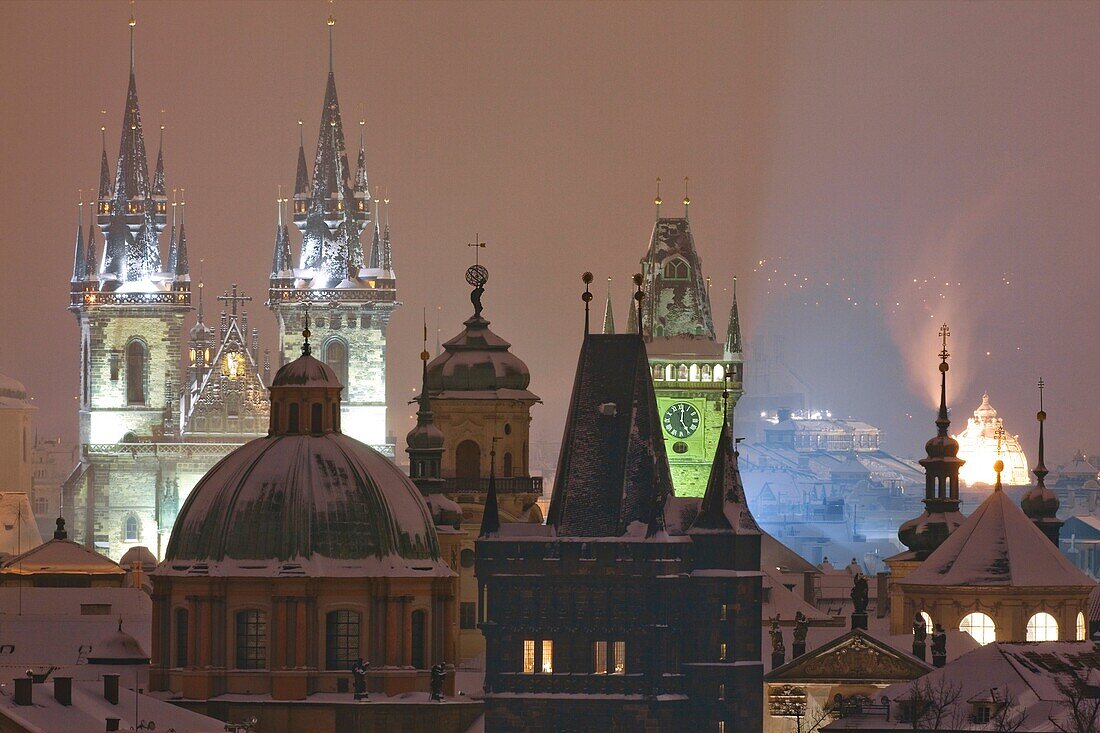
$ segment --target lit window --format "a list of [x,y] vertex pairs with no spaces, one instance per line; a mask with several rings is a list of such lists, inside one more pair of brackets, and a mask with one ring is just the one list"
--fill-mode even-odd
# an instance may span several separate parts
[[722,701],[726,700],[726,688],[725,683],[720,683],[718,687],[718,699]]
[[959,629],[968,633],[980,644],[984,645],[992,642],[996,640],[996,628],[992,618],[984,613],[978,612],[972,612],[964,617],[960,623]]
[[553,640],[542,640],[542,650],[541,669],[542,673],[549,674],[553,672]]
[[615,641],[612,648],[613,656],[613,661],[612,674],[620,675],[625,673],[625,641]]
[[974,722],[978,724],[986,724],[990,722],[991,718],[991,708],[987,705],[980,705],[975,708]]
[[1048,613],[1040,612],[1032,616],[1027,623],[1026,632],[1026,641],[1032,642],[1043,641],[1056,641],[1058,638],[1058,624],[1054,617]]
[[934,629],[934,625],[931,616],[925,611],[921,611],[920,615],[922,619],[925,624],[927,632],[930,633]]
[[144,343],[138,340],[133,340],[126,347],[126,370],[127,404],[145,404],[146,400],[145,388],[146,350]]
[[720,643],[720,660],[726,660],[727,656],[727,644],[723,642],[724,643]]
[[726,725],[724,721],[719,721],[718,724],[718,733],[726,733]]
[[1086,619],[1083,612],[1079,612],[1076,619],[1076,639],[1079,641],[1085,641],[1087,637]]
[[608,670],[607,661],[607,642],[603,641],[594,642],[594,672],[597,674],[606,674]]
[[131,515],[126,518],[124,530],[124,541],[131,542],[139,540],[140,536],[140,526],[137,517]]
[[523,641],[523,672],[527,674],[533,674],[535,666],[535,641],[529,639]]
[[728,605],[723,603],[722,605],[721,603],[720,620],[726,622],[728,613]]

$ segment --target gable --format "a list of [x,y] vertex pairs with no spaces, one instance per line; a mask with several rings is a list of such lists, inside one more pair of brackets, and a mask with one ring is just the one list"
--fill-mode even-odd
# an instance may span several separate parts
[[776,669],[767,675],[766,681],[836,682],[864,683],[910,681],[928,673],[933,668],[910,655],[901,652],[861,630],[855,630]]
[[[185,432],[248,434],[261,434],[266,432],[270,408],[263,382],[259,375],[257,365],[236,320],[231,319],[226,333],[187,415]],[[243,418],[252,418],[243,424],[239,421]]]

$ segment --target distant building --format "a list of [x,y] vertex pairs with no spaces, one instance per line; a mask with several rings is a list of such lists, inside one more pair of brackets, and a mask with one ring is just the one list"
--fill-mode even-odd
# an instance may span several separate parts
[[19,492],[30,495],[32,486],[33,413],[37,410],[30,403],[25,387],[20,382],[0,374],[0,491]]
[[48,536],[52,533],[56,519],[61,513],[61,488],[73,466],[75,453],[73,447],[63,445],[60,437],[52,438],[36,438],[32,454],[32,485],[31,504],[40,535]]
[[994,483],[995,477],[991,467],[996,460],[1002,460],[1005,467],[1002,478],[1004,485],[1023,485],[1029,483],[1029,472],[1027,460],[1017,436],[1004,431],[1003,421],[990,403],[988,394],[983,393],[981,404],[974,412],[963,431],[954,437],[959,442],[959,456],[968,463],[960,470],[960,479],[967,486],[978,484],[990,486]]
[[585,335],[547,525],[501,523],[491,488],[477,546],[476,572],[482,596],[481,628],[486,637],[486,733],[519,731],[698,730],[728,732],[761,729],[762,673],[759,641],[762,591],[761,534],[746,504],[728,421],[721,430],[703,498],[674,498],[645,344],[638,335]]
[[736,280],[724,341],[718,339],[711,308],[708,279],[704,275],[688,217],[689,198],[684,197],[684,217],[660,217],[660,196],[656,199],[657,215],[646,256],[641,260],[644,300],[630,305],[626,334],[639,331],[638,312],[641,316],[640,331],[645,339],[673,483],[678,496],[702,496],[707,486],[711,462],[722,427],[722,395],[727,377],[731,410],[742,393],[742,337],[736,299]]

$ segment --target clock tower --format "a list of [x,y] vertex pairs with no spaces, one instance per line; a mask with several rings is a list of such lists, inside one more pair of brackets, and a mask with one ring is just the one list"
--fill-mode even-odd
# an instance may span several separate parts
[[[657,216],[647,253],[641,261],[644,295],[640,310],[640,330],[645,340],[675,492],[679,496],[702,496],[706,488],[723,423],[722,393],[728,377],[731,412],[742,392],[742,348],[735,286],[724,342],[716,336],[706,278],[695,246],[688,215],[689,200],[685,193],[683,218],[660,217],[660,196],[656,197]],[[630,330],[639,328],[637,311],[630,309]]]

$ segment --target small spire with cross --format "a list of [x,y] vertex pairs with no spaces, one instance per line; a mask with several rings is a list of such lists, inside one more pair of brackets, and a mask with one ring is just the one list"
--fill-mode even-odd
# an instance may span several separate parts
[[[487,243],[480,240],[478,233],[475,233],[475,241],[472,243],[467,243],[467,247],[475,248],[475,261],[474,266],[479,267],[479,257],[480,249],[485,248]],[[388,197],[387,202],[388,204]]]
[[656,216],[659,220],[660,216],[660,207],[662,203],[662,199],[660,194],[660,190],[661,178],[657,176],[656,181],[656,194],[654,199],[654,203],[656,211]]
[[246,295],[242,290],[238,295],[238,286],[234,283],[232,286],[232,294],[228,291],[217,297],[219,301],[230,303],[231,315],[233,319],[237,318],[238,305],[252,300],[254,298]]
[[684,219],[688,219],[689,207],[691,202],[688,191],[689,178],[686,175],[684,178],[684,193],[683,202],[685,209]]

